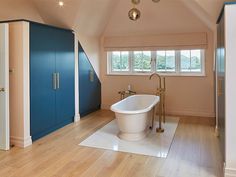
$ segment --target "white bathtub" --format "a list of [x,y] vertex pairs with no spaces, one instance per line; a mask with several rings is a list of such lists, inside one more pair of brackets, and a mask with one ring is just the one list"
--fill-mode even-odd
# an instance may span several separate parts
[[146,136],[151,118],[152,118],[152,114],[151,113],[156,104],[159,102],[159,96],[151,95],[133,95],[112,105],[111,110],[115,113],[118,124],[119,129],[120,131],[118,135],[119,138],[130,141],[137,141],[144,138]]

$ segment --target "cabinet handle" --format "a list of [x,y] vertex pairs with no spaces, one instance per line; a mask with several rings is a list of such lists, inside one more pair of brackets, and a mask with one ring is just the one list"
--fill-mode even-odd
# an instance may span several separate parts
[[57,84],[56,81],[57,83],[56,77],[57,77],[56,73],[53,73],[53,89],[56,90],[57,88]]
[[222,89],[223,79],[222,78],[218,78],[218,96],[224,95],[223,94],[223,87]]
[[60,87],[60,74],[58,73],[56,73],[56,88],[59,89]]

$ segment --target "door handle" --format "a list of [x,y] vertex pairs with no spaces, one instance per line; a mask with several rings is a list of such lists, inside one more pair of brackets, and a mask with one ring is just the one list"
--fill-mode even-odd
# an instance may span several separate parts
[[5,88],[0,88],[0,92],[5,92]]
[[52,75],[53,79],[52,78],[53,82],[53,89],[56,90],[57,89],[57,85],[56,81],[57,83],[56,76],[57,78],[56,73],[53,73],[53,77]]
[[60,74],[58,73],[56,73],[56,89],[59,89],[60,87]]
[[94,71],[92,70],[89,71],[89,76],[90,82],[94,82]]

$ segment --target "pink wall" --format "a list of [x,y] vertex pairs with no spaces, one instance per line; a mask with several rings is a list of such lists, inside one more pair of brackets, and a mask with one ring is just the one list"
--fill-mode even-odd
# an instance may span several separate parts
[[151,81],[148,78],[148,76],[110,76],[106,74],[107,69],[106,64],[106,54],[103,42],[104,38],[109,37],[139,36],[158,35],[164,35],[180,33],[207,32],[208,46],[205,55],[205,59],[206,77],[167,77],[166,81],[167,87],[166,106],[167,104],[167,113],[178,115],[186,115],[211,117],[215,116],[214,105],[214,86],[213,63],[214,54],[213,39],[213,33],[195,16],[182,4],[176,1],[162,1],[158,4],[154,4],[150,1],[143,1],[139,7],[142,13],[141,19],[137,22],[133,22],[128,19],[127,14],[128,10],[132,7],[129,1],[121,0],[118,4],[112,15],[101,40],[101,53],[102,57],[100,67],[102,86],[102,107],[108,109],[110,105],[118,101],[119,99],[118,91],[127,89],[127,85],[131,84],[133,90],[139,93],[145,93],[154,94],[157,86],[155,78]]

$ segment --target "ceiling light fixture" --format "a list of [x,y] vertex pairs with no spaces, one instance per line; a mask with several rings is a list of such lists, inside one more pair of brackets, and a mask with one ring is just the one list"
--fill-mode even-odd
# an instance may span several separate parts
[[64,2],[63,1],[59,1],[58,4],[61,8],[62,7],[64,6]]
[[141,15],[141,12],[136,8],[132,8],[128,13],[128,15],[131,20],[135,21],[139,19]]
[[[136,7],[135,9],[135,5],[141,4],[140,3],[141,0],[131,0],[131,1],[134,6],[130,11],[129,9],[128,16],[130,20],[134,21],[138,20],[141,16],[141,14],[140,9],[139,11]],[[160,0],[151,0],[155,3],[161,2],[160,1]]]

